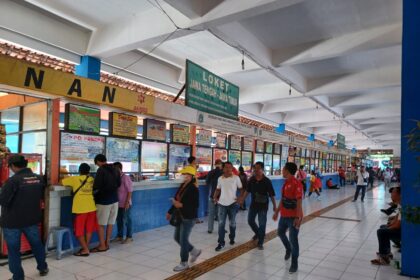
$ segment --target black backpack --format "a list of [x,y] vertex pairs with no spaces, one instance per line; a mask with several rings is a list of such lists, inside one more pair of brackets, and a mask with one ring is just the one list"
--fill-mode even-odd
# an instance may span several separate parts
[[108,164],[103,167],[105,172],[103,173],[105,174],[103,190],[106,192],[112,192],[117,191],[121,184],[121,179],[118,171],[111,165]]

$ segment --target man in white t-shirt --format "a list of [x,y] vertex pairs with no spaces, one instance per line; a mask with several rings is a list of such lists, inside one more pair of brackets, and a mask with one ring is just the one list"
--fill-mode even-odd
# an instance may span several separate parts
[[362,191],[361,201],[364,202],[364,199],[366,191],[367,183],[368,183],[369,173],[366,171],[364,166],[361,166],[359,171],[358,169],[356,177],[357,183],[357,187],[353,202],[357,200],[360,192],[361,189]]
[[384,173],[384,179],[385,187],[389,187],[388,188],[391,186],[391,180],[393,175],[392,170],[388,167],[387,167],[385,172]]
[[242,195],[242,185],[241,181],[239,177],[233,174],[233,165],[229,162],[225,162],[223,165],[223,175],[219,177],[217,187],[214,196],[215,203],[218,203],[219,211],[219,216],[218,220],[219,224],[218,232],[219,236],[218,241],[218,245],[215,250],[219,251],[223,249],[225,245],[225,225],[227,216],[229,216],[229,226],[230,230],[229,234],[230,244],[233,245],[235,244],[236,216],[239,206],[237,202],[237,193],[238,189],[241,190],[241,194],[239,197]]

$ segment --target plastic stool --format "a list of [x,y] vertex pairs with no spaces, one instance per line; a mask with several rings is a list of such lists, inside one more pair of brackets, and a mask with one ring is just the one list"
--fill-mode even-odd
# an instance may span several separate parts
[[[46,253],[48,253],[49,247],[48,247],[50,240],[53,235],[55,235],[56,245],[56,260],[60,260],[63,254],[68,253],[73,253],[74,249],[72,236],[71,231],[69,228],[63,227],[54,227],[50,229],[48,236],[47,241],[45,245],[45,249]],[[70,247],[69,249],[63,250],[62,248],[64,236],[67,232]]]

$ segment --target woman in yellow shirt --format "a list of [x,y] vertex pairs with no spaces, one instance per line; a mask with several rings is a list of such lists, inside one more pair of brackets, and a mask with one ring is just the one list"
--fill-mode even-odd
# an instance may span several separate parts
[[72,208],[72,213],[75,214],[74,223],[74,233],[82,248],[80,251],[74,254],[76,256],[88,257],[90,253],[88,245],[89,245],[93,232],[97,232],[98,226],[96,212],[96,207],[93,195],[93,184],[94,180],[93,177],[89,176],[90,166],[86,163],[82,163],[79,167],[79,176],[73,176],[62,179],[62,184],[72,188],[73,203]]

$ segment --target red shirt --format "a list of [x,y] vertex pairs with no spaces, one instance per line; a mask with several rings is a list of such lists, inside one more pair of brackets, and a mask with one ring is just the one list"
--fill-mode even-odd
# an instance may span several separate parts
[[[282,196],[287,198],[290,199],[298,199],[296,200],[302,199],[303,195],[303,187],[301,183],[294,177],[290,177],[290,178],[286,180],[283,186],[282,191]],[[297,217],[300,215],[299,214],[296,207],[296,209],[288,209],[284,208],[282,204],[281,205],[280,213],[282,217]]]
[[340,177],[345,178],[345,170],[343,168],[339,168],[338,172]]

